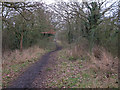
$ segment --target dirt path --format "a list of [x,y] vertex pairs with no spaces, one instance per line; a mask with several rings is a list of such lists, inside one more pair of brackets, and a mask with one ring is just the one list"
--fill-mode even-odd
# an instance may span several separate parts
[[[50,64],[49,59],[52,57],[53,60],[55,58],[52,56],[55,56],[51,54],[55,54],[57,51],[61,50],[61,47],[60,47],[56,45],[57,46],[56,50],[50,52],[42,56],[43,57],[29,68],[20,76],[14,81],[12,83],[8,88],[27,88],[25,89],[30,88],[34,87],[32,85],[32,84],[36,77],[39,76],[40,76],[41,73],[45,66],[46,67],[48,64],[49,62]],[[44,75],[41,75],[42,78]]]

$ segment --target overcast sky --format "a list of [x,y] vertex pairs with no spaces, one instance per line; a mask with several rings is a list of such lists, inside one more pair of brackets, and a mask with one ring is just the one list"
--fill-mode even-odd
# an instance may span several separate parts
[[[87,1],[106,1],[104,0],[3,0],[1,1],[10,2],[19,2],[23,1],[21,2],[26,1],[37,2],[35,1],[39,2],[43,1],[44,2],[47,4],[55,3],[57,1],[62,1],[66,2],[71,1],[80,1],[78,2]],[[109,5],[111,4],[109,3],[117,2],[120,0],[105,0],[109,2],[108,6]]]
[[[78,2],[87,1],[99,1],[97,0],[42,0],[44,2],[47,4],[55,3],[57,1],[62,1],[66,2],[71,1],[80,1]],[[110,3],[112,3],[116,1],[116,2],[120,0],[106,0],[107,1]],[[40,0],[30,0],[33,1],[39,1],[37,2],[42,1]],[[100,1],[106,1],[104,0],[99,0]]]

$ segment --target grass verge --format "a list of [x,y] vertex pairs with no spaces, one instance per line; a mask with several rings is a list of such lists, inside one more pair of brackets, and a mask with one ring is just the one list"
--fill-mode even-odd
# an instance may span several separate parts
[[96,67],[96,63],[94,63],[90,60],[93,58],[86,56],[80,58],[79,56],[78,58],[74,60],[74,58],[67,54],[69,53],[66,52],[69,52],[68,49],[62,49],[64,50],[59,51],[58,56],[57,63],[55,67],[53,68],[51,67],[52,70],[44,82],[45,82],[45,87],[50,88],[118,88],[118,78],[117,69],[113,69],[117,71],[113,72],[115,71],[112,71],[112,66],[111,69],[106,71],[107,70],[102,68]]
[[43,49],[38,46],[34,46],[32,47],[31,47],[27,49],[25,49],[21,52],[18,50],[16,50],[12,52],[13,51],[5,52],[3,55],[3,59],[2,68],[3,66],[2,72],[2,76],[3,80],[2,83],[3,85],[1,86],[6,87],[7,87],[11,81],[12,81],[17,78],[20,74],[24,72],[27,68],[38,60],[40,59],[40,57],[51,50],[53,49],[47,50],[49,49]]

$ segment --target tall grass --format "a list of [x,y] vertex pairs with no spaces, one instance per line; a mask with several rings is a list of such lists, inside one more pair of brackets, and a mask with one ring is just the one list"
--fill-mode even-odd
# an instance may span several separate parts
[[35,61],[40,60],[40,57],[46,53],[50,51],[55,50],[56,46],[55,48],[55,44],[52,39],[51,41],[46,39],[47,40],[40,40],[39,43],[38,43],[35,45],[28,48],[24,48],[22,52],[19,49],[13,50],[4,51],[3,54],[2,59],[3,63],[2,61],[2,68],[3,66],[2,70],[3,74],[2,72],[3,78],[3,87],[6,87],[9,83],[11,81],[16,78],[19,74],[19,73],[24,71],[24,69],[31,65],[31,64],[37,62]]
[[93,47],[92,52],[89,52],[89,46],[90,48],[89,43],[85,38],[80,39],[82,40],[78,40],[80,41],[76,43],[72,43],[67,49],[67,53],[68,55],[66,56],[71,57],[73,58],[71,59],[76,59],[76,57],[79,61],[79,59],[82,60],[87,60],[91,62],[89,63],[92,63],[94,67],[95,67],[102,70],[107,71],[112,71],[117,73],[118,65],[118,57],[113,56],[110,52],[108,52],[106,48],[102,47],[103,46],[96,45]]

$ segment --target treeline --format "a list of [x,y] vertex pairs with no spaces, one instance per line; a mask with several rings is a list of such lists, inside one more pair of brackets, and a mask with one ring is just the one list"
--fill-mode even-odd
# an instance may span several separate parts
[[119,27],[118,18],[119,16],[118,11],[119,7],[118,2],[110,3],[106,1],[102,2],[82,2],[82,3],[75,1],[77,2],[57,2],[49,5],[43,4],[45,3],[33,2],[16,2],[14,3],[10,2],[6,2],[2,3],[2,7],[3,35],[3,49],[20,49],[24,48],[29,47],[39,42],[43,39],[48,39],[43,37],[40,32],[47,31],[51,30],[49,29],[59,30],[56,35],[56,38],[62,39],[60,40],[69,44],[77,43],[77,44],[82,42],[80,41],[85,39],[88,40],[89,45],[89,51],[92,51],[92,49],[95,45],[102,46],[108,50],[110,52],[116,55],[118,52],[118,39]]
[[59,2],[53,5],[49,5],[56,14],[58,22],[60,22],[59,25],[60,26],[62,26],[61,31],[62,31],[59,38],[62,40],[66,40],[69,44],[76,43],[82,43],[81,40],[85,38],[89,43],[89,50],[92,51],[92,48],[96,45],[102,46],[107,49],[107,50],[115,55],[119,54],[118,53],[118,34],[119,30],[118,21],[118,11],[119,7],[118,6],[118,2],[115,2],[111,4],[109,2],[106,1],[102,2],[81,2],[83,3],[77,2]]
[[19,49],[22,51],[23,48],[25,48],[29,47],[38,43],[44,43],[41,41],[39,41],[44,39],[44,41],[48,39],[48,37],[45,37],[40,33],[44,31],[50,31],[48,30],[53,29],[55,28],[51,25],[50,16],[51,14],[45,11],[47,8],[44,3],[36,2],[3,2],[2,5],[2,19],[3,23],[2,28],[3,28],[2,35],[2,45],[3,51],[10,49],[10,50]]

